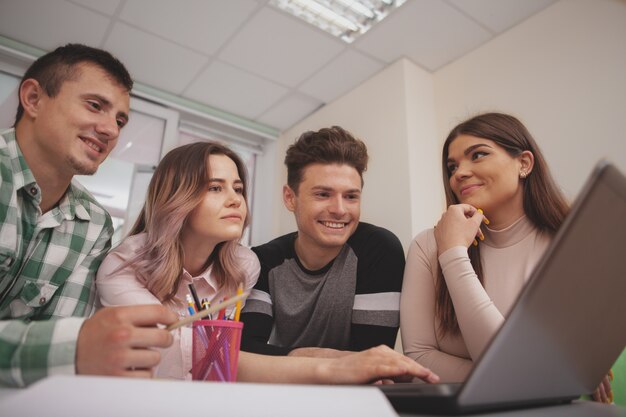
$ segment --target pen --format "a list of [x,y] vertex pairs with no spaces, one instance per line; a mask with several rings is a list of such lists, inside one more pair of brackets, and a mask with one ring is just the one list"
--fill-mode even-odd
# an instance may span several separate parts
[[[202,301],[202,309],[205,310],[209,308],[210,308],[210,302],[208,298],[203,298]],[[212,319],[212,315],[210,313],[208,317],[210,321]]]
[[214,305],[193,315],[193,316],[186,317],[170,325],[166,329],[169,331],[173,330],[191,323],[194,321],[199,320],[205,317],[218,311],[234,304],[239,300],[242,300],[248,297],[249,292],[244,292],[244,294],[238,295],[220,303]]
[[[225,318],[225,316],[226,308],[223,308],[219,310],[217,319],[220,320],[224,320]],[[225,302],[228,299],[224,299]]]
[[225,346],[222,347],[224,354],[224,368],[226,375],[225,381],[230,381],[231,379],[230,364],[230,357],[229,352],[230,346],[228,342],[228,339],[224,340]]
[[196,312],[196,311],[194,307],[194,302],[192,298],[188,293],[186,296],[186,298],[188,305],[188,309],[190,316],[194,315]]
[[[485,225],[489,225],[490,223],[490,221],[485,217],[483,218],[483,222]],[[482,214],[483,214],[484,217],[484,213],[482,209],[478,208],[477,211]]]
[[[479,233],[478,237],[480,241],[484,240],[484,236],[483,232],[482,232],[479,227],[478,232]],[[490,223],[490,221],[485,217],[483,217],[483,223],[487,225],[491,224]],[[478,246],[478,242],[479,243],[477,239],[474,239],[472,243],[474,246]],[[479,208],[478,207],[477,211],[484,216],[483,210]]]
[[200,311],[202,306],[199,299],[194,285],[193,282],[188,284],[189,289],[193,298],[194,304],[195,302],[195,307],[196,311]]

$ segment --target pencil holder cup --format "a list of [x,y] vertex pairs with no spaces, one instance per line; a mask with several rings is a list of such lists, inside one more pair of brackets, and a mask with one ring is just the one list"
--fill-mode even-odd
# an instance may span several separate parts
[[237,321],[215,320],[198,320],[193,323],[192,349],[192,380],[235,382],[237,375],[237,369],[243,323]]

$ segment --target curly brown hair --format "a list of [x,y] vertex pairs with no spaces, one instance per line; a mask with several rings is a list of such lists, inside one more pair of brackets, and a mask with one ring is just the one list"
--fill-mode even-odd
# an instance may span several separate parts
[[356,169],[363,185],[363,172],[367,170],[368,157],[366,145],[346,130],[338,126],[334,126],[316,131],[308,131],[302,134],[287,150],[284,162],[287,167],[288,173],[287,184],[297,194],[299,185],[302,181],[304,169],[309,165],[314,163],[329,164],[346,164]]

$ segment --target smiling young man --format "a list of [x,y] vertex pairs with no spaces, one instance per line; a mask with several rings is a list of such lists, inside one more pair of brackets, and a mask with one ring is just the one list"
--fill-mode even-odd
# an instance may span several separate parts
[[82,45],[69,44],[41,57],[26,72],[19,86],[19,104],[14,127],[0,133],[0,384],[23,386],[52,374],[99,374],[141,376],[151,375],[149,368],[158,363],[159,353],[148,348],[168,346],[171,342],[170,332],[152,327],[157,323],[169,324],[178,318],[163,306],[104,309],[87,319],[92,314],[95,294],[94,278],[97,268],[110,247],[110,239],[113,231],[110,217],[91,195],[71,179],[77,174],[93,174],[115,146],[121,129],[128,121],[130,92],[133,83],[124,65],[107,52]]
[[278,355],[333,357],[379,345],[394,346],[399,324],[399,304],[404,266],[404,252],[397,237],[385,229],[359,221],[363,183],[362,174],[367,169],[368,156],[365,144],[339,126],[312,132],[306,132],[288,149],[285,160],[288,171],[288,184],[283,187],[284,205],[294,214],[298,230],[253,249],[261,262],[261,273],[257,284],[248,299],[242,315],[245,326],[241,349],[258,353]]

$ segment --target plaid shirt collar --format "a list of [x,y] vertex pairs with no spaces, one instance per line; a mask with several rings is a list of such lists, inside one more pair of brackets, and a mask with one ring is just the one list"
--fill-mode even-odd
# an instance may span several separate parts
[[[13,181],[17,190],[26,189],[27,195],[30,188],[36,187],[38,192],[35,198],[38,205],[41,200],[41,190],[36,181],[34,176],[25,159],[16,139],[15,128],[0,132],[6,143],[13,170]],[[73,179],[54,211],[58,208],[59,214],[66,220],[72,220],[76,218],[87,221],[91,219],[87,209],[86,205],[90,204],[88,200],[84,198],[86,192],[84,188]]]

